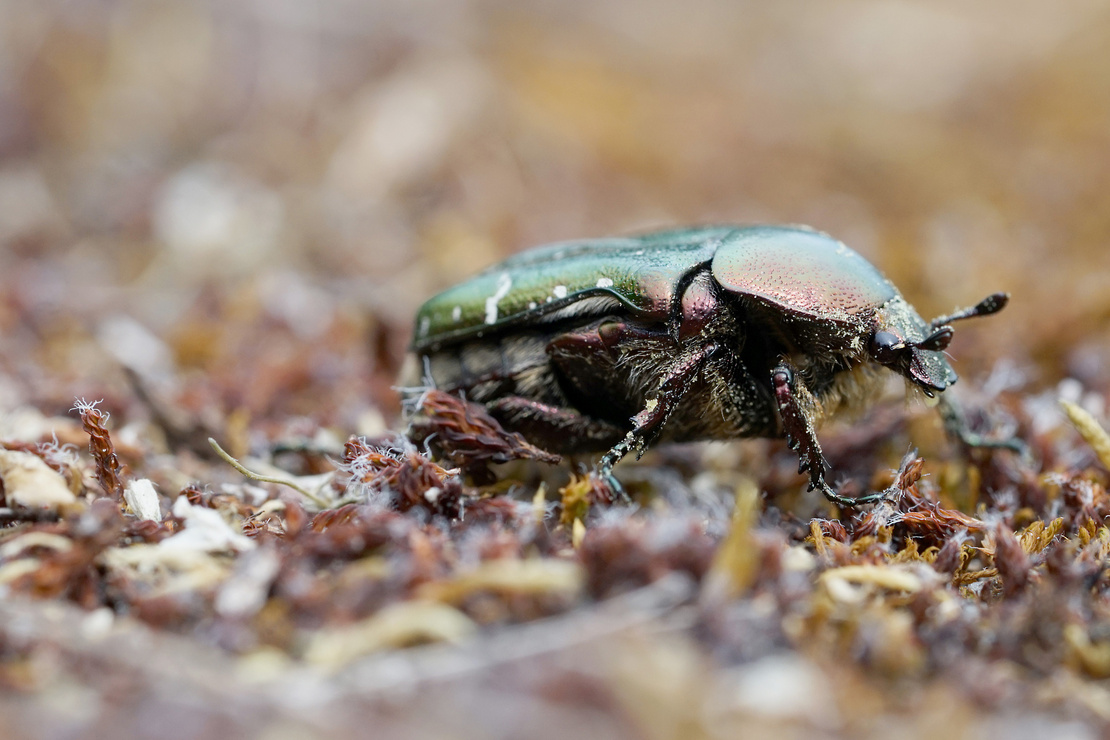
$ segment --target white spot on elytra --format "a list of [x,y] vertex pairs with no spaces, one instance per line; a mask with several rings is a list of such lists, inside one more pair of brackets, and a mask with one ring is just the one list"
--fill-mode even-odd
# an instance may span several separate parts
[[538,305],[535,301],[531,301],[532,302],[529,302],[528,306],[529,310],[537,308],[537,304]]
[[420,327],[419,332],[421,337],[427,336],[430,328],[430,317],[424,315],[420,322]]
[[555,298],[561,299],[566,297],[567,293],[567,287],[564,285],[556,285],[553,289],[553,293]]
[[613,286],[613,281],[606,277],[602,277],[597,280],[596,287],[599,288],[608,288]]
[[456,322],[460,321],[461,319],[462,310],[460,305],[455,305],[452,310],[452,320]]
[[512,280],[509,272],[502,272],[498,278],[497,288],[495,293],[487,298],[485,304],[485,324],[492,324],[496,322],[498,317],[498,303],[502,299],[509,293],[512,285]]

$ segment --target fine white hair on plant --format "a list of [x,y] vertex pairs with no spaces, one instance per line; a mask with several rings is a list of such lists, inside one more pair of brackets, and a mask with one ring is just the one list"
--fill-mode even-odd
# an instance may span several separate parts
[[410,417],[416,414],[423,406],[428,393],[437,388],[433,376],[432,378],[430,359],[426,356],[422,358],[424,370],[422,378],[422,384],[417,386],[394,386],[394,390],[401,394],[402,409],[405,416]]
[[70,411],[76,411],[83,414],[92,411],[96,411],[102,415],[105,421],[110,418],[110,413],[96,408],[99,404],[103,403],[103,399],[99,399],[94,401],[88,401],[83,398],[78,398]]

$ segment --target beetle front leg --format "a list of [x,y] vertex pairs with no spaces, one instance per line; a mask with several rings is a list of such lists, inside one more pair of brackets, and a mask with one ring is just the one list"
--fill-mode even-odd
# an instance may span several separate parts
[[819,489],[828,500],[842,507],[852,507],[881,500],[885,494],[878,492],[854,498],[842,497],[826,483],[825,474],[830,467],[823,456],[811,416],[798,399],[807,397],[809,393],[792,364],[784,360],[772,370],[771,379],[777,407],[788,445],[799,454],[799,473],[809,472],[810,481],[808,490]]
[[972,448],[1005,449],[1010,450],[1024,457],[1030,456],[1029,447],[1022,441],[1016,438],[991,439],[972,431],[958,402],[947,394],[939,396],[937,407],[946,432],[950,438],[957,439],[967,447]]

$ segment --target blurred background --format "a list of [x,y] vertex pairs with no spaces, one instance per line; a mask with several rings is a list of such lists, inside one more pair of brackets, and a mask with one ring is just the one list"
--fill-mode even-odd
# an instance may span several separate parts
[[0,0],[0,410],[27,404],[62,413],[80,394],[126,412],[131,395],[123,366],[179,405],[287,428],[299,418],[370,433],[391,424],[398,407],[391,386],[409,337],[412,313],[426,297],[509,253],[542,242],[701,222],[801,222],[832,233],[877,263],[927,318],[1007,289],[1014,301],[1000,317],[961,326],[951,350],[964,377],[986,374],[1003,358],[1036,388],[1070,376],[1106,392],[1110,327],[1110,4],[1096,0],[958,0],[590,1],[140,0]]

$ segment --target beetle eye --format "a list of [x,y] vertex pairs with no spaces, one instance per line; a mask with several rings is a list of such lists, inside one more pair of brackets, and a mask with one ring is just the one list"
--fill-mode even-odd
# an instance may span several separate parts
[[885,365],[892,364],[897,358],[898,354],[898,350],[904,346],[901,339],[896,335],[891,332],[885,331],[878,331],[872,336],[871,343],[870,352],[875,361]]

